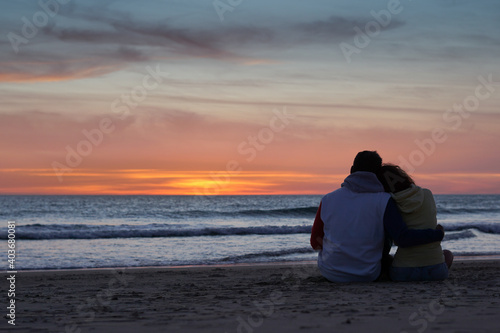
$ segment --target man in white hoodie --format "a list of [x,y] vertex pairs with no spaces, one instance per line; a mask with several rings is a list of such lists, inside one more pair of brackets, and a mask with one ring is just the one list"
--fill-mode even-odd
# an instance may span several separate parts
[[377,178],[377,174],[382,166],[382,160],[376,151],[361,151],[356,157],[351,168],[351,173],[344,181],[341,188],[324,196],[318,209],[311,233],[311,245],[315,250],[319,250],[318,259],[318,266],[322,275],[332,282],[367,282],[377,280],[381,274],[383,256],[387,258],[390,248],[390,239],[394,240],[401,248],[439,241],[444,237],[443,228],[415,230],[408,229],[403,220],[396,204],[389,194],[384,192],[384,188]]

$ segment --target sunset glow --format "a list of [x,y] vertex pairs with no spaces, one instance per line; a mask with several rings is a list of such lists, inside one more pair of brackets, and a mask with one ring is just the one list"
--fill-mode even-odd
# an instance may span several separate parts
[[[386,162],[397,163],[410,172],[418,184],[429,188],[435,193],[500,193],[500,83],[499,3],[495,1],[465,2],[402,2],[383,22],[379,15],[390,12],[387,1],[316,1],[310,4],[302,1],[246,1],[220,16],[210,1],[85,2],[57,6],[57,11],[26,38],[23,17],[31,21],[35,13],[44,11],[37,2],[23,1],[2,4],[0,59],[0,194],[140,194],[163,195],[306,194],[325,194],[341,185],[358,150],[377,150]],[[370,21],[379,25],[378,33],[365,33],[369,40],[364,41],[355,28],[363,30]]]

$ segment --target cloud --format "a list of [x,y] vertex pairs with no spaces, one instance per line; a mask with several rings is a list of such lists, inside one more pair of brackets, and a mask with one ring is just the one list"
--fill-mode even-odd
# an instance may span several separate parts
[[[269,46],[283,45],[290,46],[297,42],[307,43],[355,36],[354,27],[358,26],[362,28],[374,18],[348,18],[337,16],[332,16],[323,20],[316,20],[311,22],[282,24],[274,27],[242,25],[237,25],[230,27],[223,26],[201,27],[182,27],[164,22],[160,23],[149,23],[134,21],[128,16],[123,15],[119,18],[111,12],[105,15],[99,13],[86,18],[109,26],[104,29],[96,30],[58,27],[45,30],[46,35],[67,42],[104,43],[115,43],[145,46],[161,46],[173,52],[177,52],[188,55],[201,55],[217,58],[221,56],[236,55],[228,50],[238,45],[252,45],[259,44]],[[404,25],[404,21],[394,18],[384,30],[397,28]],[[115,18],[110,20],[109,16]]]
[[[146,21],[144,17],[138,16],[134,17],[133,13],[115,9],[106,3],[95,8],[75,4],[63,7],[58,15],[65,19],[52,21],[45,27],[41,28],[37,36],[26,45],[18,55],[4,50],[0,67],[0,82],[26,82],[68,80],[99,76],[126,68],[133,63],[169,58],[196,59],[203,58],[249,65],[273,63],[269,57],[258,55],[303,44],[320,43],[329,40],[354,36],[354,26],[364,26],[366,20],[359,18],[347,18],[332,16],[326,19],[299,23],[279,23],[272,26],[235,24],[229,27],[221,24],[204,26],[200,25],[184,26],[176,20],[166,17],[164,21]],[[393,29],[404,24],[394,18],[387,29]]]
[[88,43],[96,46],[103,45],[115,45],[143,47],[160,47],[172,54],[196,57],[203,57],[217,59],[228,59],[239,58],[236,54],[226,49],[226,44],[244,44],[252,42],[266,42],[273,39],[273,32],[269,29],[261,27],[247,27],[237,26],[226,30],[219,27],[182,27],[166,22],[145,22],[132,19],[128,13],[123,13],[109,9],[98,12],[90,10],[83,13],[79,11],[66,14],[69,18],[78,19],[84,18],[88,23],[92,23],[93,28],[59,26],[43,30],[45,37],[67,43]]
[[[311,40],[338,40],[356,36],[355,27],[359,27],[363,31],[366,24],[371,21],[375,21],[373,17],[365,18],[349,18],[337,16],[332,16],[326,19],[297,24],[293,27],[298,31],[302,32],[305,37]],[[396,18],[392,18],[388,26],[381,29],[388,30],[398,28],[406,24],[401,20]]]
[[233,62],[247,65],[264,64],[272,62],[271,60],[241,55],[225,49],[228,44],[246,43],[253,39],[265,39],[259,31],[255,32],[251,29],[242,28],[232,29],[232,33],[219,35],[217,31],[199,31],[188,29],[173,28],[167,25],[150,26],[137,24],[134,28],[125,22],[114,22],[113,26],[116,31],[100,30],[91,31],[72,28],[53,28],[44,30],[44,39],[48,43],[55,45],[54,51],[35,44],[32,49],[27,48],[19,55],[7,54],[0,62],[0,82],[23,82],[58,81],[100,76],[126,68],[133,63],[162,59],[169,57],[198,59],[203,58]]
[[[141,186],[154,186],[144,192],[169,188],[165,182],[170,174],[182,172],[189,174],[188,180],[179,182],[187,186],[202,179],[210,178],[210,172],[224,171],[229,160],[237,160],[246,172],[262,172],[268,174],[258,178],[259,182],[275,183],[272,172],[280,174],[314,174],[314,184],[295,184],[296,175],[277,187],[269,188],[271,192],[279,190],[283,193],[291,191],[298,185],[301,191],[326,191],[331,184],[319,181],[333,174],[346,174],[356,153],[365,149],[377,150],[387,162],[400,163],[400,155],[408,160],[411,153],[419,148],[415,140],[423,142],[431,137],[431,131],[417,131],[404,127],[394,127],[346,128],[334,122],[324,121],[320,124],[304,119],[300,114],[282,131],[274,134],[274,139],[258,151],[255,160],[247,161],[248,155],[239,153],[238,148],[242,142],[249,142],[249,137],[258,137],[260,131],[268,125],[269,119],[265,118],[259,123],[246,120],[233,120],[181,110],[144,106],[139,112],[124,120],[112,119],[117,128],[113,133],[104,136],[102,143],[92,149],[91,154],[85,157],[80,167],[67,174],[71,180],[60,185],[51,167],[53,160],[65,164],[67,146],[75,148],[79,142],[86,139],[82,131],[95,129],[103,117],[74,115],[34,111],[0,115],[0,155],[10,157],[1,161],[0,169],[17,169],[15,178],[3,176],[2,183],[9,184],[9,188],[37,192],[56,193],[100,190],[113,192],[122,190],[142,192]],[[436,144],[435,152],[425,158],[425,162],[415,169],[420,176],[438,173],[493,173],[498,171],[498,135],[493,127],[485,132],[484,125],[498,123],[498,114],[474,114],[468,121],[477,124],[477,128],[464,129],[460,131],[446,131],[449,137],[445,143]],[[147,169],[143,174],[150,178],[141,185],[140,181],[131,181],[118,177],[114,181],[106,174],[113,174],[122,169]],[[30,173],[28,178],[22,176],[32,169],[48,169],[44,174]],[[475,178],[471,178],[465,188],[473,190]],[[429,184],[438,190],[440,185],[436,182]],[[164,176],[155,177],[153,169]],[[257,190],[265,192],[269,189],[264,186]],[[94,171],[103,175],[89,175]]]
[[56,63],[32,62],[18,62],[9,66],[5,66],[0,69],[0,82],[49,82],[71,80],[100,76],[122,69],[124,64],[115,64],[96,61],[93,59],[81,59],[78,61],[60,61]]

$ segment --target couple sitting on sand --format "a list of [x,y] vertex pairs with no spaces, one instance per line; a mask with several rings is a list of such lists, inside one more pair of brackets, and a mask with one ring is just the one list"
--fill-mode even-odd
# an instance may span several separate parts
[[[444,236],[444,231],[441,225],[437,224],[435,203],[431,191],[418,187],[407,173],[398,166],[388,164],[382,165],[382,160],[376,151],[364,151],[358,153],[351,168],[351,173],[345,180],[341,188],[324,196],[320,204],[312,230],[311,245],[315,250],[319,250],[318,261],[319,270],[324,277],[333,282],[366,282],[379,280],[388,274],[393,281],[410,281],[443,280],[448,277],[448,271],[454,258],[451,252],[442,250],[440,243]],[[393,242],[399,247],[393,259],[389,254]]]

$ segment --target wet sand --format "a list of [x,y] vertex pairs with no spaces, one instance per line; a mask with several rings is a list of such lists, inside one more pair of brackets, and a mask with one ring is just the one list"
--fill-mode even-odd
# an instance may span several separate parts
[[[241,265],[210,267],[150,268],[20,272],[16,273],[16,326],[9,325],[5,314],[0,330],[18,332],[163,332],[235,332],[242,333],[267,332],[498,332],[500,309],[500,260],[481,261],[456,261],[446,282],[401,283],[389,282],[342,284],[331,283],[322,278],[314,263],[296,263],[261,265]],[[9,302],[5,294],[3,303]]]

